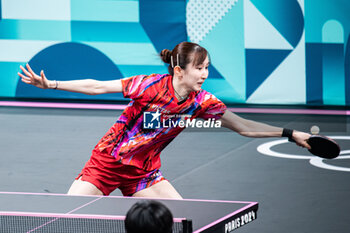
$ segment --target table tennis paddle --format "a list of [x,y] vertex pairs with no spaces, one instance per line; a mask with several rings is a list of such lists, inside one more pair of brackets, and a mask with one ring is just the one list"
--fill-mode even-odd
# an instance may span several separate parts
[[309,152],[319,157],[329,159],[333,159],[340,155],[340,146],[334,140],[322,135],[312,135],[307,141],[307,142],[311,147],[311,149],[309,149]]
[[[319,157],[327,159],[333,159],[340,155],[340,147],[337,142],[336,142],[332,139],[325,136],[319,135],[312,135],[307,141],[307,142],[311,147],[311,149],[309,149],[309,152]],[[293,138],[289,138],[289,141],[295,143],[295,141]]]

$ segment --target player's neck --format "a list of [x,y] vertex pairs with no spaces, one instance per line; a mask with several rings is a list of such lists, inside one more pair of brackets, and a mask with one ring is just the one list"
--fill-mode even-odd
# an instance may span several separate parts
[[175,76],[174,76],[172,81],[174,92],[177,98],[181,101],[187,98],[190,93],[190,91],[186,90],[185,85],[181,83],[181,79],[179,77]]

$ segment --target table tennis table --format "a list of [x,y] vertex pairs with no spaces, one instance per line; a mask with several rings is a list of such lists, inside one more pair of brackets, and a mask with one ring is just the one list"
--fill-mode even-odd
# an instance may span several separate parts
[[[146,199],[142,198],[135,198],[115,196],[74,196],[62,194],[32,193],[6,192],[0,192],[0,232],[5,233],[57,232],[92,233],[125,232],[124,227],[124,221],[126,213],[135,202]],[[174,225],[173,232],[180,232],[184,233],[193,232],[217,232],[228,233],[237,229],[251,222],[257,218],[258,202],[224,201],[185,199],[181,200],[167,199],[155,199],[166,205],[172,212],[174,219]]]

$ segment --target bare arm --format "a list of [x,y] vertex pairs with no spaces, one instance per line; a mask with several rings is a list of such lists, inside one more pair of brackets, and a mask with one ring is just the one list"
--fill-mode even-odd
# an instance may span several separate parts
[[100,81],[91,79],[78,80],[68,81],[51,81],[47,79],[43,71],[41,71],[40,76],[34,73],[28,63],[25,68],[21,66],[20,67],[24,74],[18,73],[21,78],[23,82],[33,85],[39,88],[46,89],[57,89],[66,91],[75,92],[91,95],[110,93],[122,92],[122,87],[121,80],[104,81]]
[[[222,126],[230,129],[238,133],[243,136],[250,137],[258,138],[263,137],[281,137],[282,135],[283,128],[277,127],[262,123],[250,120],[245,119],[233,113],[227,110],[221,118]],[[310,136],[310,134],[293,130],[293,139],[295,140],[296,144],[303,147],[310,148],[306,141]]]

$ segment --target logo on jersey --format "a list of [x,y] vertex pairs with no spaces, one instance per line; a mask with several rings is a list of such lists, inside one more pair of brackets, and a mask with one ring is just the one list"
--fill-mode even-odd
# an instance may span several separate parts
[[143,118],[144,116],[143,123],[143,128],[146,129],[157,129],[161,128],[161,119],[160,117],[161,115],[158,110],[155,112],[144,112]]

